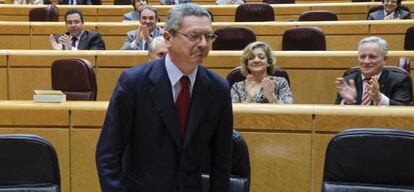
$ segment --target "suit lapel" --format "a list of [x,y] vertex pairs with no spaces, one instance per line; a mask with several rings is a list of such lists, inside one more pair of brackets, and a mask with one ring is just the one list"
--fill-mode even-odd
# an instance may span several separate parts
[[177,146],[177,148],[180,152],[181,146],[179,136],[179,126],[178,117],[173,100],[171,84],[166,71],[165,66],[165,57],[152,64],[154,65],[154,69],[150,72],[149,78],[152,83],[152,87],[150,87],[149,91],[149,95],[155,108],[158,112],[170,134],[174,140]]
[[388,71],[384,70],[383,69],[381,75],[378,80],[379,85],[379,89],[381,93],[385,93],[385,90],[386,80],[388,77]]
[[88,36],[88,32],[84,30],[82,35],[79,41],[79,43],[77,49],[80,50],[86,50],[87,40]]
[[363,85],[362,76],[361,78],[361,73],[360,71],[356,73],[354,79],[357,90],[357,102],[359,105],[362,101]]
[[191,98],[191,103],[188,118],[187,127],[184,144],[184,149],[188,145],[190,141],[198,127],[200,120],[205,114],[208,108],[207,105],[212,102],[207,101],[213,98],[212,93],[211,83],[205,73],[205,69],[200,66],[199,65],[196,80],[193,90]]

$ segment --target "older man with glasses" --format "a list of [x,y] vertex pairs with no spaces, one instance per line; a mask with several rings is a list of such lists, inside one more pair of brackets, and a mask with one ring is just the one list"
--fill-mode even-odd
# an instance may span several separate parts
[[98,143],[96,153],[97,167],[101,185],[102,191],[177,192],[201,192],[201,169],[203,160],[209,154],[211,158],[210,171],[210,192],[229,192],[229,174],[231,165],[233,117],[229,85],[226,80],[201,65],[208,54],[212,44],[216,37],[212,29],[210,16],[206,9],[194,4],[188,3],[173,6],[168,13],[163,35],[166,43],[168,52],[166,56],[148,63],[131,68],[122,73],[112,96]]

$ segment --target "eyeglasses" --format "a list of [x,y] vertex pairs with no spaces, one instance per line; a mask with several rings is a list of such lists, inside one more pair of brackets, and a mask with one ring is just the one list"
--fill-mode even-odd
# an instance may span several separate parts
[[384,0],[384,4],[385,3],[397,4],[397,1],[395,0]]
[[197,41],[201,41],[203,35],[207,42],[208,41],[214,41],[218,36],[213,32],[209,32],[201,34],[195,34],[193,33],[187,34],[176,31],[176,33],[180,34],[187,38],[190,41],[196,42]]

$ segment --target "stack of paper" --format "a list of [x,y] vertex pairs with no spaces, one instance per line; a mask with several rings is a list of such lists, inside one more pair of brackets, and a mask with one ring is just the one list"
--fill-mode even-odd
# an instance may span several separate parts
[[34,90],[35,94],[33,96],[33,101],[37,103],[60,103],[66,101],[66,96],[62,91],[58,90]]

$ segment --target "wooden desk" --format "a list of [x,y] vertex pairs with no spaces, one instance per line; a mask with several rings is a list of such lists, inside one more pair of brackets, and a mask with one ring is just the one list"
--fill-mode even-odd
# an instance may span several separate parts
[[[389,50],[403,50],[406,29],[414,25],[414,20],[406,20],[382,21],[348,21],[326,22],[245,22],[241,23],[231,22],[219,22],[213,23],[213,29],[223,28],[229,26],[243,26],[248,27],[254,31],[259,41],[263,41],[269,43],[274,50],[281,50],[283,33],[288,29],[300,26],[306,27],[315,26],[321,28],[326,37],[327,50],[332,51],[342,51],[355,50],[360,39],[369,35],[376,35],[381,37],[388,41],[389,45]],[[61,34],[66,31],[64,22],[0,22],[0,47],[4,49],[39,49],[50,50],[49,34]],[[119,23],[121,22],[89,22],[84,25],[85,30],[89,30],[96,31],[101,33],[106,44],[107,50],[119,50],[122,46],[125,40],[127,32],[137,28],[138,22]],[[163,22],[159,24],[163,27]]]
[[[77,58],[79,57],[87,59],[95,66],[98,88],[98,100],[109,100],[110,96],[119,76],[122,71],[137,64],[148,62],[147,51],[79,51],[75,52],[69,51],[21,51],[17,50],[9,51],[4,50],[0,52],[0,72],[4,74],[0,79],[0,99],[31,99],[33,94],[33,89],[50,89],[51,85],[50,67],[53,62],[60,58]],[[357,52],[353,51],[289,52],[274,51],[277,57],[277,66],[285,69],[289,74],[292,92],[294,97],[294,103],[299,104],[330,104],[334,102],[336,95],[335,78],[341,76],[346,69],[358,65],[357,60]],[[203,65],[224,77],[225,77],[232,68],[239,66],[239,60],[241,55],[241,51],[211,51]],[[406,51],[391,51],[387,62],[391,64],[395,63],[400,56],[406,56],[413,60],[414,58],[414,53]]]
[[[234,127],[241,132],[248,145],[251,163],[251,191],[260,192],[277,191],[316,192],[320,191],[325,152],[327,144],[334,134],[345,129],[357,127],[379,127],[398,128],[414,131],[414,110],[410,107],[396,107],[313,105],[284,105],[262,104],[233,104]],[[37,104],[30,101],[0,101],[0,133],[31,133],[39,135],[50,141],[57,149],[61,172],[63,192],[82,192],[99,191],[99,183],[95,163],[95,151],[97,141],[104,118],[108,102],[68,102],[60,104]]]
[[[296,4],[271,4],[275,13],[275,21],[281,21],[298,20],[299,15],[305,11],[316,10],[330,10],[336,13],[340,21],[351,20],[366,20],[369,8],[376,5],[380,5],[380,2],[371,2],[353,3],[348,0],[306,0]],[[81,10],[85,16],[85,22],[119,22],[123,20],[123,14],[124,14],[133,10],[132,6],[128,5],[111,5],[113,1],[112,0],[108,0],[109,4],[103,5],[77,5],[75,7]],[[29,21],[29,12],[32,8],[39,7],[44,7],[44,5],[22,5],[4,4],[0,6],[0,21]],[[202,6],[208,8],[212,13],[216,22],[233,22],[237,5],[214,5],[214,3],[210,3],[204,2]],[[150,2],[159,12],[161,21],[165,21],[165,17],[171,6],[163,5]],[[59,9],[60,21],[64,21],[63,15],[69,8],[73,8],[75,6],[65,5],[56,5]],[[411,9],[409,10],[414,10],[414,1],[405,1],[403,3]],[[201,0],[213,2],[214,0]],[[257,0],[253,0],[253,2],[260,2]]]

